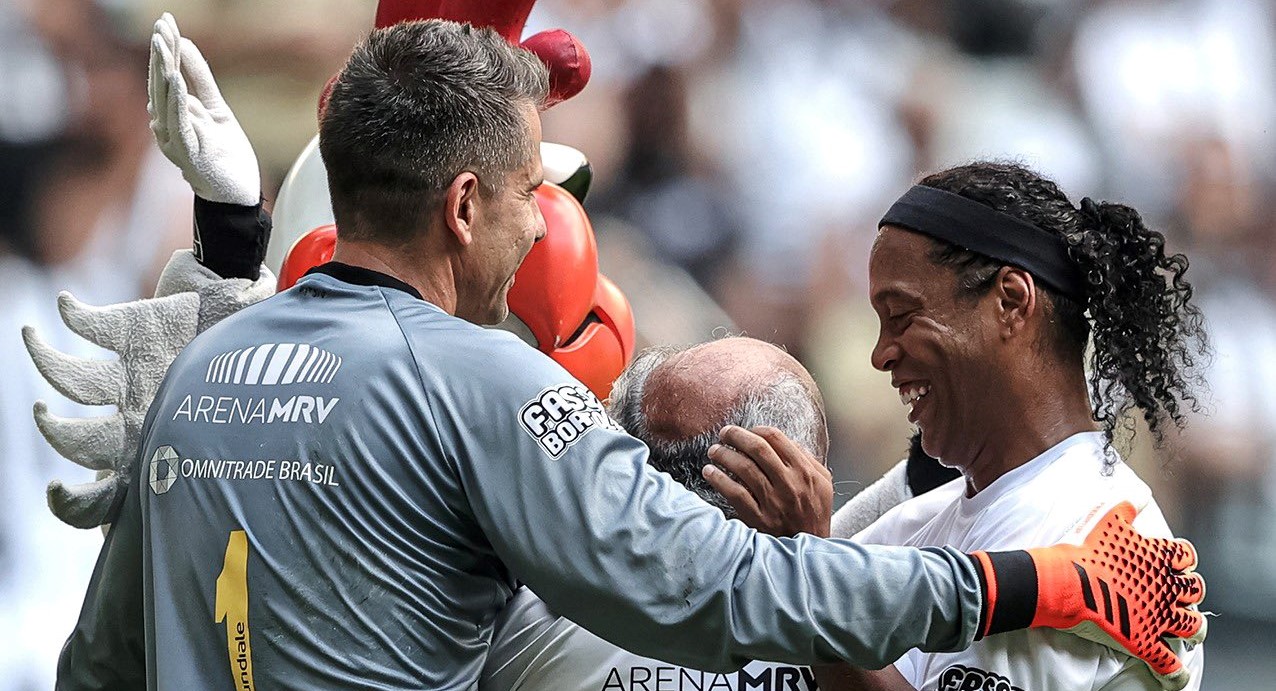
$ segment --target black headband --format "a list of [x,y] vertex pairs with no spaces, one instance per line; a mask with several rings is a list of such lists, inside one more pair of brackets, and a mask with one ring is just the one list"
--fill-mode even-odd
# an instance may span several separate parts
[[998,211],[977,201],[946,191],[917,184],[899,198],[879,221],[878,227],[892,225],[923,234],[1026,270],[1043,283],[1080,304],[1085,305],[1085,284],[1079,268],[1069,257],[1067,241],[1034,225]]

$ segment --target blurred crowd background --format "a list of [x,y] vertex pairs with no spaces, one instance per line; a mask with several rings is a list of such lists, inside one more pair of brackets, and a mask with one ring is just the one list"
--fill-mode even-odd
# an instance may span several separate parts
[[[598,231],[603,268],[631,297],[643,343],[693,342],[740,332],[784,345],[813,371],[828,400],[839,503],[904,456],[909,429],[888,378],[868,365],[877,325],[866,299],[867,254],[879,215],[919,174],[982,157],[1022,161],[1058,180],[1075,201],[1086,195],[1133,204],[1191,260],[1190,274],[1216,350],[1205,376],[1205,410],[1167,449],[1154,450],[1144,435],[1126,446],[1127,458],[1155,488],[1175,531],[1196,541],[1209,582],[1210,635],[1204,689],[1271,688],[1276,669],[1276,136],[1276,0],[539,0],[527,32],[560,25],[578,34],[593,54],[594,76],[586,92],[545,115],[545,139],[580,147],[594,163],[596,184],[586,204]],[[59,289],[97,305],[146,296],[171,251],[190,242],[190,191],[150,138],[145,107],[149,25],[166,9],[201,47],[260,156],[268,204],[295,157],[314,133],[316,95],[372,21],[375,0],[0,0],[0,291],[0,549],[0,690],[51,689],[55,657],[77,614],[102,536],[57,523],[43,503],[49,480],[88,481],[92,475],[59,458],[33,426],[31,402],[44,398],[61,415],[111,414],[68,403],[40,379],[21,345],[20,326],[32,324],[57,348],[88,357],[108,357],[61,326],[54,305]]]

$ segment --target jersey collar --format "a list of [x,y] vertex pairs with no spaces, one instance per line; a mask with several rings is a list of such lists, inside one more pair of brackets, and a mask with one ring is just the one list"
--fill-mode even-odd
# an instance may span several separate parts
[[380,286],[400,290],[420,299],[424,299],[418,290],[412,286],[390,275],[364,267],[357,266],[331,261],[315,267],[306,272],[306,275],[317,273],[328,275],[338,280],[355,285],[374,286]]

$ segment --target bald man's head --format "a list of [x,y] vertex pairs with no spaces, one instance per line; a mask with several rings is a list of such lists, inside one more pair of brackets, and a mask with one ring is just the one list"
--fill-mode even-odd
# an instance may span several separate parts
[[707,448],[718,441],[719,429],[728,424],[747,428],[762,425],[777,427],[802,448],[823,460],[827,452],[827,435],[822,398],[812,377],[795,359],[774,345],[750,338],[731,337],[689,347],[656,347],[642,351],[614,384],[609,406],[612,416],[632,434],[645,442],[651,450],[649,462],[730,515],[734,512],[703,478],[700,471],[707,462]]

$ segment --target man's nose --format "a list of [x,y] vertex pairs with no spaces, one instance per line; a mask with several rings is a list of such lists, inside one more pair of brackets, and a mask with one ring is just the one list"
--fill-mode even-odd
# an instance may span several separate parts
[[891,371],[896,366],[901,354],[900,348],[894,340],[882,335],[878,340],[871,354],[871,360],[872,366],[880,371],[887,372]]

